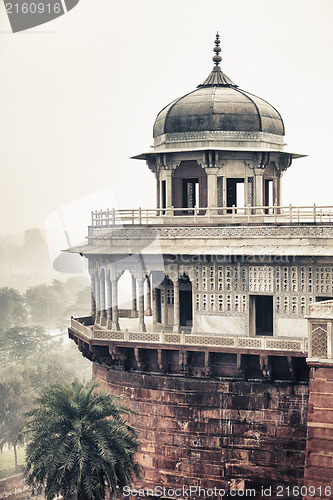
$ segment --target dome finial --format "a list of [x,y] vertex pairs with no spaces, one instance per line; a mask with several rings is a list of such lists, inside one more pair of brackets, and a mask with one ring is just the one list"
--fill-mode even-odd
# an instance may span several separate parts
[[220,55],[221,50],[220,43],[220,37],[218,31],[216,34],[214,50],[215,54],[212,58],[215,64],[209,76],[205,80],[202,84],[198,85],[198,87],[219,86],[224,86],[237,87],[223,72],[220,66],[220,62],[222,61],[222,57]]
[[215,64],[217,67],[222,60],[222,57],[218,54],[221,52],[220,41],[220,37],[218,32],[216,33],[215,46],[213,50],[214,50],[215,54],[212,59],[215,63]]

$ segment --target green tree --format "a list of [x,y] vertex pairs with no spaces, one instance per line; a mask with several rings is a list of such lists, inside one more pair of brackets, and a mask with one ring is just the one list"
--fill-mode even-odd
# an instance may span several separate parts
[[119,488],[131,483],[139,474],[139,467],[135,458],[138,442],[136,431],[127,422],[125,417],[132,414],[131,410],[119,404],[113,395],[97,391],[95,381],[84,384],[75,381],[70,385],[61,385],[53,386],[43,392],[42,396],[36,400],[37,406],[28,414],[29,420],[25,430],[31,433],[31,439],[27,447],[27,464],[25,473],[28,484],[37,492],[43,492],[48,500],[60,494],[67,500],[104,500],[107,491],[113,493]]
[[32,322],[39,324],[54,325],[57,319],[62,316],[63,312],[67,307],[66,299],[67,299],[63,284],[57,280],[55,280],[51,285],[47,284],[43,284],[28,288],[25,294],[25,298]]
[[67,318],[71,316],[77,317],[84,316],[89,316],[91,313],[91,286],[87,286],[78,290],[73,296],[76,300],[71,305],[66,312],[67,314]]
[[12,288],[5,287],[0,289],[0,329],[4,330],[9,328],[15,325],[20,325],[25,323],[27,319],[27,313],[23,298],[18,291]]
[[[91,369],[90,362],[82,357],[74,345],[70,344],[65,349],[61,342],[50,341],[42,347],[38,346],[35,342],[24,342],[22,347],[20,337],[18,342],[9,335],[4,334],[5,346],[11,345],[11,349],[1,352],[1,341],[0,345],[0,451],[6,443],[14,449],[15,467],[17,471],[17,458],[16,449],[18,444],[23,444],[23,437],[18,433],[26,423],[26,413],[31,409],[34,399],[48,386],[56,383],[61,384],[78,378],[82,380],[91,378]],[[41,333],[43,328],[38,327]],[[37,340],[33,336],[32,340]]]
[[37,352],[50,341],[50,337],[41,326],[17,326],[1,331],[0,329],[0,356],[1,368],[12,362],[18,362]]
[[31,397],[24,381],[21,377],[5,380],[0,380],[0,399],[1,403],[0,408],[0,447],[1,451],[6,443],[13,448],[15,459],[15,470],[18,470],[17,455],[17,445],[24,443],[24,437],[20,432],[25,422],[25,414],[30,407],[30,401]]
[[54,280],[49,284],[42,284],[28,288],[25,294],[25,300],[30,316],[32,322],[50,327],[56,327],[62,329],[67,326],[71,315],[89,314],[90,310],[90,287],[87,286],[87,280],[84,278],[71,278],[63,282],[58,280]]

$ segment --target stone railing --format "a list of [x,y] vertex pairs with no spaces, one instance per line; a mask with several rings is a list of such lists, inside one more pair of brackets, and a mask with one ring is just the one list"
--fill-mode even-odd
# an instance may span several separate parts
[[263,350],[292,351],[306,353],[308,349],[308,344],[307,339],[303,338],[265,337],[254,337],[229,336],[206,333],[208,334],[169,333],[162,330],[158,332],[112,331],[97,326],[89,327],[81,325],[77,320],[72,319],[71,328],[89,339],[100,340],[140,343],[147,343],[166,344],[196,346],[206,346],[230,348],[256,349]]
[[308,361],[317,361],[333,363],[333,300],[329,300],[327,301],[319,302],[311,305],[309,309],[308,324],[309,322],[309,348]]
[[159,224],[170,223],[168,224],[187,222],[194,223],[201,222],[205,223],[209,222],[222,223],[242,223],[242,224],[259,222],[263,221],[273,223],[299,223],[303,222],[318,223],[333,223],[333,206],[290,206],[283,206],[213,207],[176,208],[174,207],[155,209],[123,209],[121,210],[111,209],[96,211],[92,211],[92,226],[96,227],[101,226],[108,226],[134,224]]
[[[88,326],[84,324],[85,321],[86,323],[88,318],[80,318],[76,319],[72,317],[71,320],[71,328],[81,334],[87,338],[92,339],[93,337],[93,326]],[[91,321],[91,316],[90,319]]]

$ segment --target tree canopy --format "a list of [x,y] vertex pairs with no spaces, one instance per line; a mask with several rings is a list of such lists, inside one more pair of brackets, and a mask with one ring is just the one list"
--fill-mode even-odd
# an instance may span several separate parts
[[14,325],[18,325],[26,323],[27,318],[27,311],[25,306],[24,299],[16,289],[5,287],[0,289],[0,330],[8,329]]
[[56,495],[61,495],[67,500],[104,500],[107,490],[113,494],[117,489],[133,482],[140,472],[135,456],[138,445],[138,438],[135,429],[127,423],[126,417],[133,412],[120,404],[119,399],[108,393],[98,391],[95,381],[84,384],[75,381],[71,384],[58,385],[47,388],[36,401],[34,409],[29,412],[29,421],[25,430],[31,433],[31,439],[27,447],[26,480],[35,492],[44,493],[47,499],[52,500]]
[[2,367],[12,362],[18,362],[36,352],[46,345],[50,340],[50,334],[49,336],[41,326],[15,326],[2,331],[0,329],[0,360]]
[[16,449],[18,444],[22,443],[24,439],[20,432],[25,422],[25,413],[30,407],[31,394],[23,379],[14,377],[10,379],[4,380],[0,379],[0,448],[1,452],[6,443],[14,448],[15,462],[15,469],[18,470],[17,455]]

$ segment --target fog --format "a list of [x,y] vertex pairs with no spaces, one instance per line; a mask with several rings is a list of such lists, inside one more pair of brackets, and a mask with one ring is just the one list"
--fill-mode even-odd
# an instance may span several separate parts
[[[0,87],[1,105],[0,128],[1,209],[0,234],[24,232],[28,228],[38,227],[47,232],[47,242],[51,255],[68,246],[64,238],[64,226],[73,245],[84,238],[92,209],[119,207],[153,207],[155,203],[154,177],[143,162],[128,159],[132,155],[147,151],[152,143],[152,126],[157,113],[172,100],[192,90],[205,79],[212,67],[213,44],[216,31],[220,31],[222,42],[222,68],[229,77],[242,88],[267,100],[281,112],[286,126],[288,150],[310,154],[307,158],[296,160],[284,178],[283,203],[288,204],[331,204],[332,165],[330,144],[333,133],[333,68],[331,62],[333,42],[333,3],[329,0],[240,0],[236,2],[213,0],[207,5],[197,0],[167,1],[129,0],[121,2],[80,0],[79,4],[67,14],[43,26],[12,35],[3,4],[0,4]],[[59,213],[63,214],[63,224],[59,226]]]

